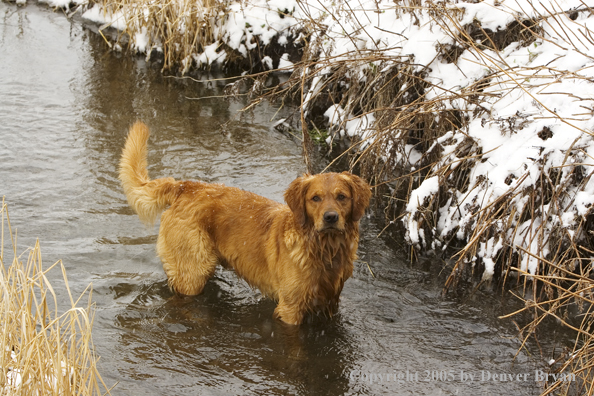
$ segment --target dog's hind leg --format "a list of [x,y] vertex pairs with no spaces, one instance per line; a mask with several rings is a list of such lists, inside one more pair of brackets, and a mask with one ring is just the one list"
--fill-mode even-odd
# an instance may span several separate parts
[[163,263],[163,268],[168,278],[169,285],[176,293],[190,296],[200,294],[209,278],[214,274],[218,261],[211,239],[203,232],[196,230],[183,234],[178,231],[168,232],[162,229],[159,235],[157,246],[157,252]]

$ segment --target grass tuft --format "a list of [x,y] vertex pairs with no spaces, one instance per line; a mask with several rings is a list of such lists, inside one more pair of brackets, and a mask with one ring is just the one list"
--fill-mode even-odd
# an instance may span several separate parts
[[[97,395],[110,394],[107,389],[98,372],[96,365],[98,358],[94,352],[91,333],[94,318],[91,300],[92,292],[90,287],[76,300],[71,293],[63,264],[59,261],[47,269],[43,269],[39,244],[19,255],[16,246],[16,233],[12,232],[7,206],[3,201],[0,209],[1,227],[0,266],[0,341],[0,395]],[[46,275],[53,269],[60,269],[69,298],[69,308],[64,312],[60,312],[55,291]]]

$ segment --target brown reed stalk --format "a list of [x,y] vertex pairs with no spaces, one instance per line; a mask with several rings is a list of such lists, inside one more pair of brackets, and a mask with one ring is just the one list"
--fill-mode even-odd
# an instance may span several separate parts
[[[0,395],[82,395],[86,396],[110,394],[109,390],[101,378],[96,365],[98,360],[94,350],[91,334],[94,316],[91,299],[92,293],[90,286],[76,299],[72,296],[63,264],[59,261],[47,268],[43,268],[39,243],[21,255],[17,254],[16,235],[12,230],[6,204],[3,199],[0,211],[1,224],[0,273],[0,364]],[[69,300],[66,305],[70,307],[63,313],[59,307],[59,302],[53,287],[47,276],[50,271],[59,268],[62,272],[65,289],[68,293]]]
[[148,37],[147,57],[151,56],[152,51],[161,50],[163,58],[163,71],[175,71],[176,66],[180,68],[180,72],[184,74],[194,67],[193,55],[203,52],[206,47],[214,43],[219,37],[215,36],[216,21],[225,19],[228,12],[227,7],[227,2],[223,0],[168,0],[164,1],[142,0],[92,0],[89,5],[98,4],[106,15],[116,15],[121,14],[126,22],[126,29],[118,35],[117,41],[129,40],[129,44],[134,48],[137,44],[137,36],[145,31]]

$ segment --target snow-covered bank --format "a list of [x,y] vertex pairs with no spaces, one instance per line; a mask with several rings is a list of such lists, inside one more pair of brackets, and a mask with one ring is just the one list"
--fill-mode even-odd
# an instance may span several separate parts
[[[279,68],[290,70],[292,63],[289,59],[298,60],[299,50],[303,45],[299,30],[301,26],[293,16],[298,4],[293,0],[287,1],[275,0],[271,1],[257,0],[248,3],[212,0],[208,1],[182,0],[171,2],[124,0],[117,3],[107,0],[91,0],[82,18],[101,24],[103,29],[111,27],[128,34],[131,48],[140,53],[149,56],[154,52],[160,53],[164,59],[164,69],[178,71],[184,74],[193,69],[227,68],[254,70],[267,70]],[[122,48],[117,42],[115,48]]]
[[405,197],[408,203],[401,206],[407,241],[418,250],[441,250],[452,245],[463,246],[457,268],[468,264],[481,270],[485,280],[503,274],[510,265],[530,275],[546,273],[541,257],[554,262],[571,258],[571,265],[590,264],[577,249],[580,243],[590,244],[591,206],[594,201],[593,160],[594,101],[593,97],[594,43],[592,10],[581,0],[567,0],[534,4],[528,0],[465,2],[403,2],[359,0],[355,2],[255,0],[250,2],[181,0],[170,2],[124,0],[116,3],[105,0],[89,3],[82,17],[128,33],[133,50],[149,55],[153,51],[163,53],[166,68],[178,64],[181,71],[236,64],[249,64],[248,70],[284,69],[293,75],[287,84],[304,91],[303,108],[310,126],[329,129],[334,139],[346,136],[359,141],[363,170],[379,184],[389,184],[394,199]]
[[[477,3],[424,3],[425,7],[398,7],[389,2],[364,2],[340,4],[330,11],[321,24],[329,27],[310,39],[320,53],[318,61],[309,71],[311,76],[306,105],[320,98],[331,83],[344,85],[328,108],[329,125],[337,133],[364,138],[363,163],[373,168],[377,183],[402,176],[402,169],[412,172],[407,199],[417,200],[404,205],[406,239],[418,249],[443,249],[453,243],[465,242],[458,264],[482,264],[484,280],[492,277],[503,261],[533,275],[545,271],[539,257],[556,261],[565,255],[570,247],[588,240],[590,207],[594,201],[593,165],[594,65],[593,14],[580,0],[534,5],[528,1],[484,2]],[[342,61],[348,70],[336,70]]]
[[[304,117],[321,128],[328,128],[336,139],[346,135],[360,141],[362,167],[382,185],[396,178],[405,182],[391,185],[394,199],[403,194],[414,201],[402,206],[407,239],[414,248],[440,250],[452,245],[466,244],[459,257],[457,269],[466,264],[479,267],[485,280],[502,274],[511,265],[531,275],[545,272],[540,257],[556,262],[562,259],[581,257],[576,245],[589,240],[590,210],[594,197],[592,132],[594,125],[593,73],[594,45],[592,10],[580,0],[567,0],[534,4],[527,0],[467,2],[422,2],[360,1],[353,2],[256,0],[248,2],[178,1],[164,4],[152,1],[111,3],[107,1],[90,4],[83,17],[129,33],[132,47],[139,52],[163,51],[166,65],[180,64],[182,73],[195,68],[229,65],[247,60],[252,71],[283,67],[294,74],[287,84],[304,91]],[[294,58],[304,49],[302,63]],[[274,47],[275,60],[265,51]],[[326,116],[325,125],[320,125],[320,113]],[[168,15],[160,25],[157,15]]]

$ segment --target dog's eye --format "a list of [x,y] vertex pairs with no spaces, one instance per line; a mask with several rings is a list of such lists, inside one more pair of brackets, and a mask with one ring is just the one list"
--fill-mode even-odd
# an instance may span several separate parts
[[346,199],[346,196],[344,194],[340,194],[337,196],[337,200],[342,201]]
[[320,202],[321,200],[321,198],[320,197],[316,195],[317,196],[312,197],[312,201],[316,202]]

